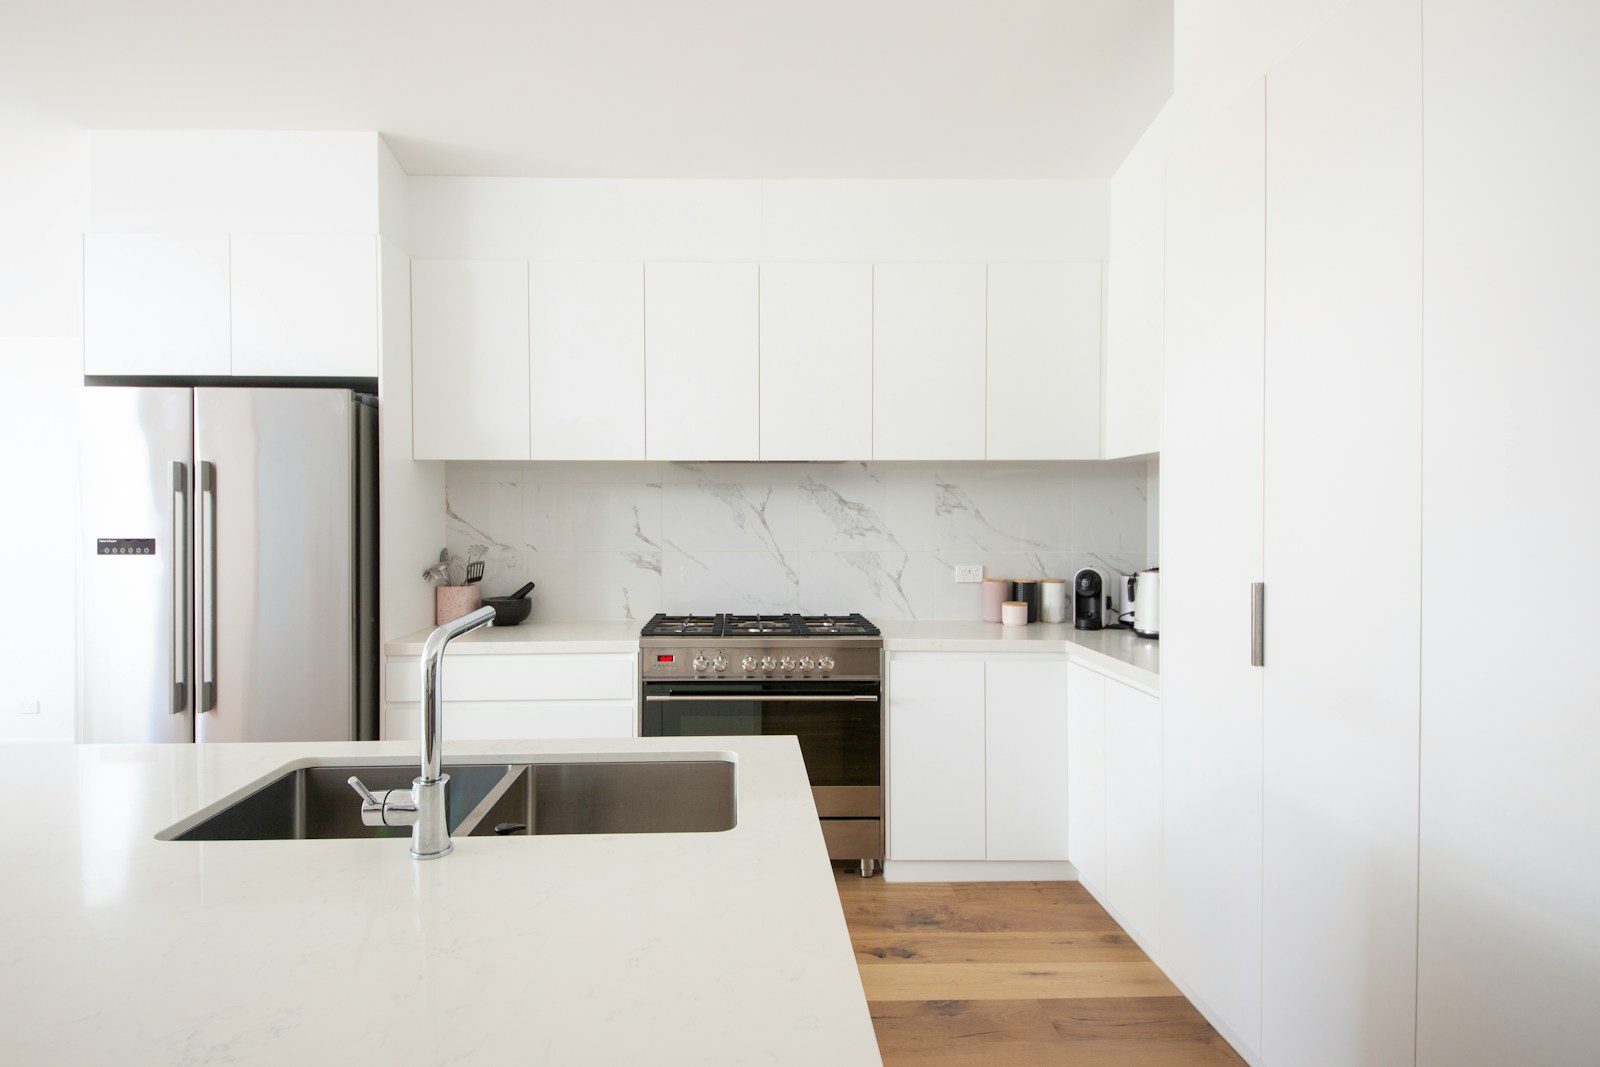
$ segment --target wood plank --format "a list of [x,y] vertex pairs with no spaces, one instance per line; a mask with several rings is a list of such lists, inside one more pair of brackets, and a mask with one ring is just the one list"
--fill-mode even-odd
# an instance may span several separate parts
[[976,933],[943,933],[855,931],[851,932],[859,964],[994,962],[1033,963],[1076,961],[1136,962],[1147,958],[1129,936],[1118,931],[1047,934],[1028,931],[991,931]]
[[868,1001],[892,1000],[1145,997],[1176,996],[1178,991],[1154,963],[1147,960],[1140,962],[1114,962],[1092,961],[1038,964],[1018,963],[927,963],[914,966],[867,966],[860,969]]
[[835,874],[884,1063],[939,1067],[1236,1067],[1244,1062],[1078,883],[1070,882],[887,884],[880,879],[864,880],[841,868]]

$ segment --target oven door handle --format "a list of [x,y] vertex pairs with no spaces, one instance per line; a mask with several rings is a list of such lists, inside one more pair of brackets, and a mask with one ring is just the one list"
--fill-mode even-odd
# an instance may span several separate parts
[[713,694],[709,695],[646,695],[643,700],[651,702],[799,702],[820,703],[843,702],[879,702],[879,696],[862,694],[825,694],[815,695],[793,694],[751,694],[745,695]]

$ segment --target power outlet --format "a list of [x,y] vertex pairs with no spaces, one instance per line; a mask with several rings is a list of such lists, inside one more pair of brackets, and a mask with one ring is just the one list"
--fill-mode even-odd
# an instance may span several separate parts
[[977,583],[983,581],[983,565],[957,565],[954,569],[955,574],[954,579],[956,583]]
[[40,712],[40,702],[36,700],[18,702],[16,709],[18,714],[25,715],[38,715]]

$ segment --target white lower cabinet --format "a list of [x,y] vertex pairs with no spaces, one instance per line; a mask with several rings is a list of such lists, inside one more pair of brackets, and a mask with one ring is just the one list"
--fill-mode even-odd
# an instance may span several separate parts
[[1061,659],[1030,658],[1015,660],[988,660],[984,666],[985,685],[986,853],[987,860],[1062,861],[1068,860],[1068,782],[1065,757],[1068,750],[1067,692],[1067,663]]
[[[636,658],[627,653],[447,656],[443,673],[444,733],[447,740],[525,740],[632,737],[637,735]],[[420,659],[413,656],[389,657],[385,667],[385,703],[380,736],[385,740],[410,740],[420,738]]]
[[1098,895],[1104,893],[1106,862],[1106,717],[1105,699],[1106,681],[1103,676],[1078,664],[1069,663],[1067,670],[1067,770],[1068,858],[1077,869],[1083,885]]
[[1105,694],[1106,862],[1105,887],[1106,899],[1149,951],[1158,944],[1161,880],[1162,719],[1160,699],[1108,679]]
[[1061,656],[907,653],[890,656],[888,672],[887,802],[888,858],[893,861],[1065,861],[1067,856],[1066,707],[1066,659]]

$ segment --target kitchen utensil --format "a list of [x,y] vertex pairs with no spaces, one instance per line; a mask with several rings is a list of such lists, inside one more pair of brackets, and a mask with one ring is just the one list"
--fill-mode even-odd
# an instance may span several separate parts
[[535,587],[534,581],[530,581],[513,593],[506,599],[515,600],[521,600],[527,596]]
[[466,570],[466,579],[465,584],[470,585],[480,582],[484,575],[485,565],[481,560],[477,562],[469,563]]
[[1157,637],[1159,633],[1160,574],[1158,567],[1137,572],[1133,588],[1134,596],[1134,613],[1132,625],[1135,632],[1145,637]]
[[485,597],[481,603],[495,610],[494,626],[514,626],[526,621],[532,613],[532,600],[513,597]]

